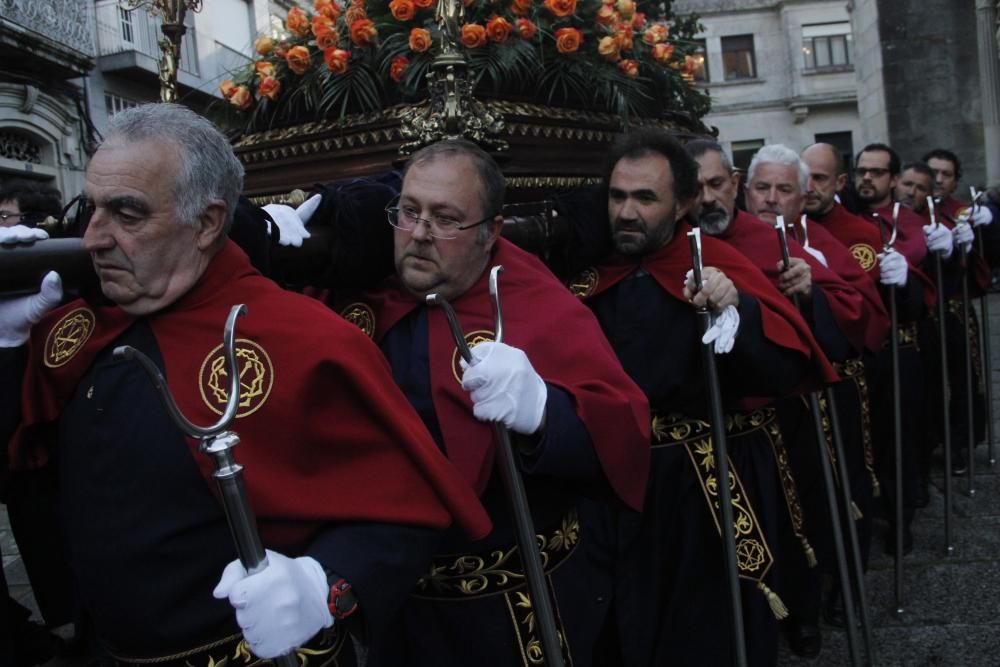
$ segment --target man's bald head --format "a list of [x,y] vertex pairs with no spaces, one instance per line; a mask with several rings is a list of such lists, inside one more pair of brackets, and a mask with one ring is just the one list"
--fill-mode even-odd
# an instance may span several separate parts
[[824,215],[832,209],[835,203],[835,197],[846,183],[847,177],[843,159],[836,147],[826,143],[815,143],[804,150],[800,156],[809,170],[804,207],[807,213],[815,217]]

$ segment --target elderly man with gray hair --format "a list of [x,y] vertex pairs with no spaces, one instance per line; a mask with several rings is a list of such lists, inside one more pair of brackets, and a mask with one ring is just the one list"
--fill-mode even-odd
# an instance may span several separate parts
[[[9,412],[0,427],[16,468],[57,464],[62,524],[80,598],[113,664],[248,664],[289,653],[306,644],[313,659],[352,665],[359,644],[377,644],[415,576],[427,563],[438,532],[455,521],[474,537],[486,533],[490,524],[475,495],[445,459],[393,381],[387,365],[370,339],[312,299],[287,292],[259,274],[227,235],[243,180],[243,169],[223,135],[209,121],[178,105],[153,103],[117,114],[87,169],[84,199],[88,221],[82,244],[91,255],[104,300],[76,300],[46,315],[61,299],[60,276],[48,273],[38,295],[0,299],[0,365],[8,388],[23,374],[19,408]],[[221,333],[232,305],[243,303],[249,312],[237,322],[236,355],[241,391],[233,426],[243,440],[237,454],[250,503],[258,516],[267,565],[248,574],[236,557],[225,511],[213,492],[212,465],[193,438],[184,438],[139,365],[118,360],[111,351],[128,344],[146,355],[162,374],[182,413],[195,424],[214,424],[227,404],[229,380],[222,358]]]

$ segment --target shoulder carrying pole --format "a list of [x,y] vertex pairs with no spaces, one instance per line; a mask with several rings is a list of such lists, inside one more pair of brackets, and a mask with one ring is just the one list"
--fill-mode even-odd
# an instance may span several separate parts
[[[822,421],[822,413],[817,392],[809,392],[808,399],[815,429],[820,462],[831,523],[840,585],[845,607],[846,628],[851,659],[851,664],[856,666],[861,664],[860,645],[857,629],[854,600],[854,588],[851,575],[848,567],[840,514],[838,507],[834,477]],[[842,464],[841,485],[847,504],[846,518],[851,521],[853,503],[850,499],[849,481],[846,476],[843,447],[840,437],[839,425],[836,421],[832,391],[827,386],[826,395],[831,410],[830,415],[831,428],[837,458]],[[778,215],[775,226],[778,236],[784,270],[788,269],[791,264],[784,218]],[[796,308],[801,311],[801,304],[797,294],[792,297]]]
[[[732,638],[736,666],[747,667],[747,660],[739,576],[737,565],[733,508],[725,420],[714,349],[712,343],[702,343],[705,372],[708,382],[713,452],[718,478],[717,486],[720,500],[722,519],[721,533],[724,547],[727,580],[729,585],[732,619]],[[696,294],[702,287],[702,261],[700,229],[696,228],[687,233],[691,249]],[[706,306],[697,309],[703,335],[711,326],[711,312]]]
[[[554,615],[536,538],[536,533],[522,479],[516,465],[508,429],[499,422],[494,422],[493,427],[496,444],[496,462],[501,479],[507,491],[514,520],[515,534],[539,630],[545,663],[551,667],[562,667],[564,663]],[[455,311],[446,299],[437,294],[430,294],[425,298],[428,304],[440,306],[444,311],[457,347],[463,359],[471,365],[474,361]],[[503,326],[497,282],[502,266],[494,266],[491,271],[489,287],[495,315],[495,342],[503,342]]]
[[[224,344],[226,367],[230,383],[226,409],[216,424],[208,427],[199,427],[190,422],[180,411],[171,395],[165,379],[154,363],[145,355],[131,346],[121,346],[114,349],[113,358],[137,361],[153,382],[162,405],[182,432],[201,441],[200,450],[210,455],[216,464],[215,476],[226,516],[240,561],[250,575],[265,570],[268,564],[256,524],[255,516],[249,501],[243,480],[243,467],[236,462],[231,451],[239,442],[238,434],[225,430],[238,410],[240,387],[235,345],[235,322],[237,317],[246,313],[245,305],[236,305],[231,309],[225,325]],[[298,667],[298,661],[293,652],[273,659],[277,667]]]
[[[944,464],[944,503],[945,507],[944,520],[945,544],[946,554],[951,555],[954,549],[951,537],[951,521],[953,508],[952,483],[951,475],[952,461],[950,422],[950,388],[948,382],[948,357],[945,319],[946,313],[943,279],[943,270],[940,252],[935,252],[934,256],[935,276],[935,287],[938,296],[936,307],[940,352],[942,399],[942,409]],[[934,198],[928,195],[926,199],[931,223],[936,227],[940,224],[937,219]]]

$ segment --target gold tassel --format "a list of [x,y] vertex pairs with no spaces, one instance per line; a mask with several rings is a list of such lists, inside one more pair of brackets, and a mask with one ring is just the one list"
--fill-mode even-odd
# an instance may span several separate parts
[[881,497],[881,489],[880,484],[876,476],[872,472],[872,479],[873,497]]
[[805,535],[800,535],[799,537],[804,549],[807,562],[809,568],[816,568],[817,562],[815,552]]
[[853,518],[856,522],[864,517],[860,509],[852,499],[852,511]]
[[772,612],[777,620],[781,620],[789,616],[789,611],[779,596],[766,586],[762,581],[757,581],[757,587],[766,597]]

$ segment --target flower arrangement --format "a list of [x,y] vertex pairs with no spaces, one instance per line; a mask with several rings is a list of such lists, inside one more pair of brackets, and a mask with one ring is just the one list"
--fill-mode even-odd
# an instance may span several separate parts
[[[691,85],[696,44],[691,38],[700,30],[696,16],[676,17],[670,14],[670,0],[460,0],[464,2],[464,19],[458,38],[476,84],[476,93],[542,104],[579,107],[629,116],[656,116],[667,110],[700,117],[709,111],[709,95]],[[418,101],[426,95],[425,74],[441,47],[443,35],[435,18],[436,0],[344,0],[315,0],[312,13],[297,7],[288,11],[283,34],[261,36],[254,42],[255,61],[222,83],[219,89],[231,107],[242,113],[244,122],[251,128],[377,110],[396,103]]]

